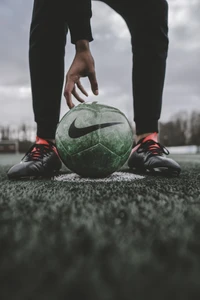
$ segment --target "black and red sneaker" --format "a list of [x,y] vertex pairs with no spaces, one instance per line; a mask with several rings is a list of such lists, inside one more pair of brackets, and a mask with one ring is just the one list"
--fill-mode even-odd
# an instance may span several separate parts
[[36,143],[31,146],[31,147],[24,156],[21,161],[21,162],[15,165],[8,170],[7,175],[9,179],[31,179],[45,177],[50,177],[59,171],[62,166],[62,164],[57,152],[55,144],[51,142],[38,137],[36,137]]
[[181,171],[180,165],[171,158],[167,158],[166,155],[169,155],[169,151],[162,145],[158,141],[158,136],[157,131],[138,141],[138,143],[134,147],[131,152],[130,156],[128,160],[128,164],[129,168],[137,170],[142,172],[146,171],[151,172],[157,172],[169,175],[173,175],[178,176]]

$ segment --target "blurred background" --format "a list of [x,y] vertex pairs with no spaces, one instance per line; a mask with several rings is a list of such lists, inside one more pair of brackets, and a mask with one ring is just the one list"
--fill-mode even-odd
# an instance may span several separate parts
[[[173,151],[195,153],[200,151],[200,23],[200,0],[169,0],[169,35],[170,41],[165,84],[163,96],[163,104],[160,122],[160,141]],[[28,43],[33,1],[21,0],[0,0],[0,107],[0,152],[24,152],[35,139],[35,126],[32,107],[28,60]],[[131,80],[132,60],[130,38],[129,32],[123,19],[107,5],[98,1],[92,1],[93,14],[92,23],[94,41],[90,44],[95,61],[100,93],[98,97],[93,96],[90,91],[87,100],[94,100],[117,107],[125,113],[134,128],[133,117],[133,106]],[[68,34],[67,38],[65,68],[66,73],[71,63],[75,52]],[[61,117],[68,111],[64,96],[62,98]],[[82,80],[88,92],[90,88],[87,78]]]

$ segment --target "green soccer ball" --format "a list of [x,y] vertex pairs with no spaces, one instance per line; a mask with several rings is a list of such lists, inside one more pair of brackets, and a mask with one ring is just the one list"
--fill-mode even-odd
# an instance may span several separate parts
[[125,164],[130,154],[133,143],[133,132],[130,123],[124,114],[117,108],[92,102],[91,104],[87,103],[80,104],[70,110],[63,116],[58,125],[56,132],[56,145],[60,157],[65,166],[72,171],[83,177],[98,178],[106,177],[118,170]]

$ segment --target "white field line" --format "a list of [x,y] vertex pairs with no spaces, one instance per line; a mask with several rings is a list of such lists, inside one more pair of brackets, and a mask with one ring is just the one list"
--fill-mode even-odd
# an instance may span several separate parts
[[68,174],[64,174],[57,176],[54,177],[54,180],[58,181],[73,182],[81,183],[88,182],[129,182],[139,179],[141,179],[145,178],[145,176],[137,175],[132,173],[122,172],[115,172],[109,176],[105,178],[84,178],[74,173]]

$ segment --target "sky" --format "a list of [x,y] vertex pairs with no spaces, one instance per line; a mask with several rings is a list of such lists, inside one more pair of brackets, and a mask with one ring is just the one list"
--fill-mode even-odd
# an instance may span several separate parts
[[[200,110],[200,0],[169,0],[169,48],[165,81],[163,93],[163,103],[160,121],[166,122],[175,114],[182,111],[190,112],[194,110]],[[10,125],[23,123],[30,124],[34,124],[34,118],[32,110],[32,105],[29,70],[28,59],[28,51],[29,31],[33,4],[33,0],[0,0],[0,114],[0,125]],[[104,3],[97,1],[92,1],[93,16],[91,21],[94,41],[90,43],[92,54],[95,60],[96,71],[99,88],[99,96],[97,97],[90,92],[90,86],[87,78],[83,78],[81,81],[89,93],[89,98],[83,97],[87,101],[96,101],[116,107],[126,114],[131,123],[133,119],[133,106],[131,81],[132,59],[130,39],[130,35],[125,23],[121,16]],[[67,38],[65,65],[65,74],[72,63],[75,52],[74,45],[71,44],[69,34]],[[64,96],[62,96],[61,117],[69,110],[66,104]],[[74,99],[76,105],[79,103]]]

